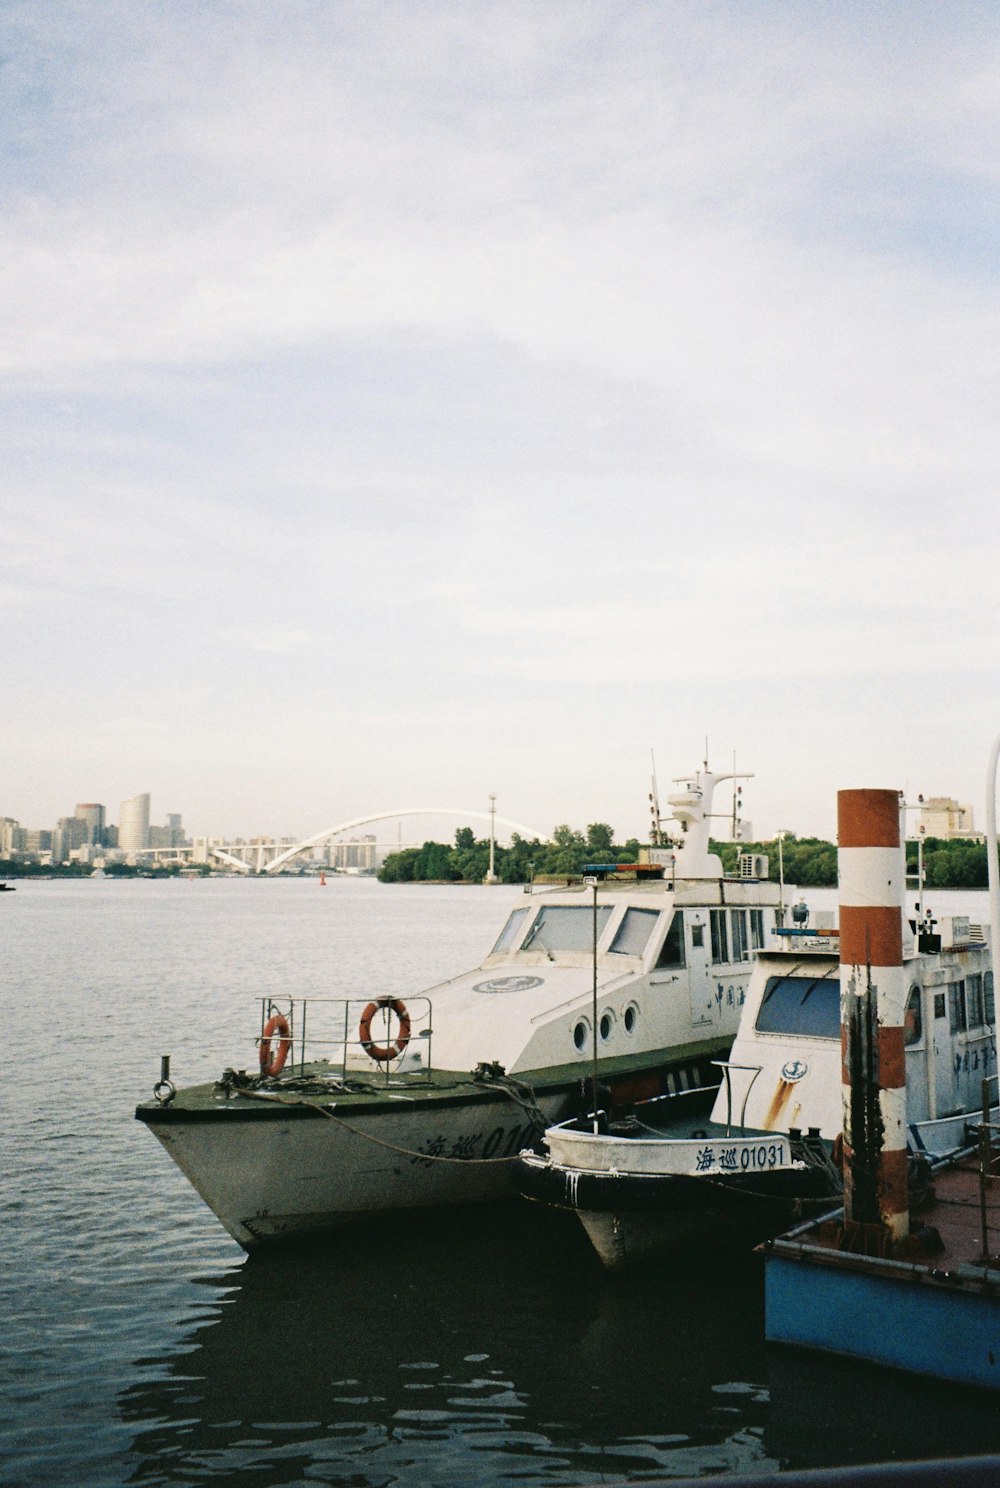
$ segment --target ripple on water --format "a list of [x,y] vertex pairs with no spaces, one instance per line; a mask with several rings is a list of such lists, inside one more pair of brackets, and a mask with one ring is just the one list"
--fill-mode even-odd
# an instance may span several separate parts
[[[373,985],[395,996],[478,961],[516,896],[504,890],[388,889],[365,883],[200,884],[42,884],[27,886],[5,919],[6,1036],[25,1056],[3,1090],[10,1171],[18,1175],[5,1205],[1,1425],[5,1481],[99,1488],[215,1485],[228,1488],[331,1482],[365,1488],[448,1488],[480,1481],[557,1486],[797,1465],[945,1450],[997,1450],[1000,1427],[958,1397],[882,1387],[878,1421],[853,1378],[801,1363],[783,1373],[761,1343],[760,1274],[751,1266],[606,1278],[575,1222],[543,1211],[477,1211],[246,1259],[132,1113],[150,1091],[166,1052],[180,1081],[212,1080],[226,1064],[251,1063],[259,994],[351,991]],[[838,1442],[842,1408],[867,1422],[859,1441]],[[393,1276],[395,1297],[379,1299],[378,1277]]]

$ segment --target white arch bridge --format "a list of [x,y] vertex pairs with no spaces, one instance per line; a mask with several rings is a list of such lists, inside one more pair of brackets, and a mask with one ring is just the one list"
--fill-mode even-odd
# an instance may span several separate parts
[[[347,831],[376,822],[412,816],[448,816],[490,822],[490,840],[492,845],[498,824],[529,839],[549,840],[550,834],[504,817],[494,811],[486,812],[456,808],[430,807],[409,807],[381,811],[338,823],[291,845],[287,841],[275,842],[264,839],[251,842],[221,843],[208,840],[205,850],[207,856],[237,871],[247,874],[276,874],[297,857],[310,852],[323,843]],[[154,850],[147,855],[159,858],[193,857],[193,848]]]

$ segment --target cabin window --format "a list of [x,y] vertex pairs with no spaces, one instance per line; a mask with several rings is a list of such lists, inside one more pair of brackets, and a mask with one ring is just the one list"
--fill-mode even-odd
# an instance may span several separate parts
[[768,977],[755,1026],[758,1032],[840,1039],[840,984],[837,975],[820,978],[798,975]]
[[[683,967],[685,963],[683,911],[677,909],[675,912],[656,963],[656,969],[670,967]],[[695,926],[692,930],[692,945],[702,945],[702,926]]]
[[692,948],[703,948],[704,944],[704,926],[699,923],[693,925],[691,931],[691,940]]
[[984,1019],[983,982],[982,974],[970,974],[966,979],[966,1000],[967,1022],[969,1028],[977,1028],[983,1025]]
[[[546,906],[540,910],[523,944],[522,949],[558,954],[588,952],[592,950],[594,942],[594,909],[590,906]],[[598,906],[596,911],[597,935],[599,939],[612,913],[611,906]]]
[[644,952],[659,916],[659,912],[654,910],[627,908],[621,924],[609,948],[611,953],[623,955],[641,956]]
[[735,962],[748,960],[750,955],[747,937],[746,914],[743,909],[731,909],[730,915],[732,954],[732,960]]
[[919,986],[913,985],[909,992],[904,1015],[904,1044],[908,1047],[919,1042],[922,1035],[922,1020],[921,991]]
[[992,971],[986,971],[984,975],[984,1010],[986,1023],[992,1027],[995,1023],[994,979]]
[[510,951],[518,939],[526,918],[529,912],[527,908],[521,908],[512,912],[490,955],[496,955]]
[[762,909],[749,909],[751,945],[752,950],[760,950],[764,944],[764,922]]
[[964,980],[960,979],[949,985],[948,990],[950,1025],[950,1031],[953,1033],[965,1031],[967,1027]]
[[710,913],[712,956],[713,963],[725,963],[729,962],[726,911],[713,909]]
[[935,992],[934,997],[934,1014],[935,1020],[942,1019],[946,1016],[946,997],[944,992]]

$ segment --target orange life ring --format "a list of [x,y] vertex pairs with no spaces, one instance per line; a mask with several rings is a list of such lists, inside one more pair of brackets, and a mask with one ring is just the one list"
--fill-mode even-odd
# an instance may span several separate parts
[[[266,1076],[275,1076],[280,1073],[286,1062],[291,1045],[290,1027],[287,1019],[278,1012],[270,1018],[265,1025],[259,1047],[259,1059],[261,1073]],[[271,1039],[276,1032],[280,1035],[276,1050],[272,1055]]]
[[[402,1054],[408,1045],[411,1029],[411,1021],[405,1005],[401,1000],[385,997],[369,1003],[364,1010],[359,1024],[359,1036],[361,1044],[367,1054],[378,1063],[386,1063]],[[385,1008],[395,1013],[399,1023],[397,1037],[385,1046],[374,1044],[371,1038],[371,1023],[376,1012]]]

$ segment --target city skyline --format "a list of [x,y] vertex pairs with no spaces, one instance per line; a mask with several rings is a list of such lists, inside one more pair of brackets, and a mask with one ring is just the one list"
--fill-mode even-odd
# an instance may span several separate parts
[[72,4],[19,0],[4,10],[3,383],[0,410],[5,811],[33,822],[95,780],[127,799],[132,780],[219,835],[303,833],[401,800],[476,804],[494,790],[510,816],[546,826],[610,821],[620,838],[642,833],[653,752],[661,786],[709,761],[754,772],[746,813],[762,837],[789,826],[830,839],[841,787],[953,793],[983,815],[986,764],[1000,721],[996,384],[1000,343],[1000,264],[996,252],[1000,45],[994,6],[974,0],[694,7],[680,0],[387,4],[191,5]]
[[[151,793],[142,793],[121,803],[120,814],[131,807],[144,825],[139,835],[122,840],[120,825],[108,820],[104,803],[78,803],[73,817],[59,817],[55,829],[27,823],[0,810],[0,857],[6,856],[2,846],[9,827],[18,827],[38,836],[55,838],[72,825],[87,829],[63,846],[105,845],[125,855],[188,846],[193,842],[254,845],[262,843],[296,845],[326,831],[321,828],[310,834],[246,832],[227,835],[182,826],[182,813],[166,813],[164,825],[151,822]],[[925,796],[921,794],[906,801],[907,836],[983,839],[977,828],[975,807],[952,796]],[[804,838],[821,835],[797,830],[793,825],[770,833],[755,832],[753,821],[716,799],[714,838],[719,841],[731,840],[770,842],[789,835]],[[360,843],[376,843],[381,851],[393,845],[378,814],[373,814],[342,827],[335,836],[325,840],[341,848]],[[537,835],[543,841],[551,840],[551,832],[539,827],[536,833],[522,824],[514,824],[496,812],[496,796],[489,795],[490,812],[469,808],[468,817],[475,820],[483,841],[495,827],[498,840],[507,840],[515,830],[524,838]],[[404,808],[384,814],[390,824],[395,821],[401,834],[403,816],[437,819],[439,829],[445,818],[460,816],[465,808],[444,807],[437,809]],[[649,814],[640,831],[633,833],[620,832],[613,822],[608,824],[618,845],[635,836],[640,842],[652,841]],[[661,827],[670,832],[670,810],[668,796],[658,797]],[[343,834],[370,824],[380,826],[382,831],[347,837]],[[442,835],[432,839],[450,841],[457,829],[451,820]],[[416,827],[407,846],[430,839]],[[581,823],[568,823],[575,830],[581,830]]]

